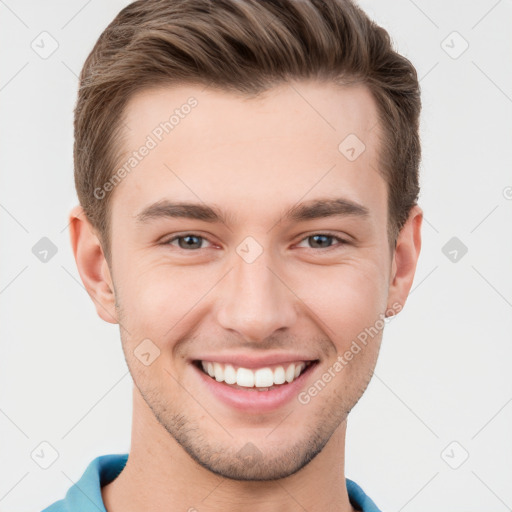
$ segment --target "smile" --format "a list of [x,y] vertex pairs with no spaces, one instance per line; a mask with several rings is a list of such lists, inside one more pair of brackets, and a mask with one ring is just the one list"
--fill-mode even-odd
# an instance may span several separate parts
[[218,362],[208,361],[197,361],[198,365],[202,370],[206,374],[218,382],[222,382],[235,388],[252,388],[259,391],[268,391],[278,386],[285,385],[291,383],[301,375],[314,361],[299,361],[288,363],[284,365],[274,365],[251,369]]

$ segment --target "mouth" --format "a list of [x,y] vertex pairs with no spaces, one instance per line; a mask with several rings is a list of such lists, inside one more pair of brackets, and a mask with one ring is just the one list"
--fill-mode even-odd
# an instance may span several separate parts
[[289,362],[282,364],[269,365],[258,368],[247,368],[215,361],[200,360],[196,360],[192,362],[199,370],[213,381],[224,384],[230,388],[246,391],[251,391],[270,392],[287,386],[302,378],[307,373],[318,363],[318,360],[309,360]]

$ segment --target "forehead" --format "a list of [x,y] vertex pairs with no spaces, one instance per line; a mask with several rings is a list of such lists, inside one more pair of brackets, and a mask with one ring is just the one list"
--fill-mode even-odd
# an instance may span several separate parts
[[328,195],[343,196],[355,202],[386,204],[386,186],[378,170],[379,130],[375,101],[369,90],[362,86],[343,87],[313,81],[285,83],[253,98],[201,86],[189,85],[153,88],[138,93],[131,98],[125,110],[125,126],[122,144],[124,153],[117,166],[126,170],[114,191],[112,209],[133,217],[143,205],[165,198],[182,201],[213,203],[237,209],[238,218],[243,219],[243,209],[247,209],[247,215],[269,213],[269,205],[295,204],[303,197],[307,199]]

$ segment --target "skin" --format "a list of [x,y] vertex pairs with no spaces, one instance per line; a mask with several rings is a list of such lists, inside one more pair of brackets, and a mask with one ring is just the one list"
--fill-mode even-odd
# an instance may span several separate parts
[[[134,383],[132,441],[128,463],[117,479],[101,489],[107,511],[164,510],[236,511],[243,505],[245,511],[352,511],[344,481],[344,453],[347,415],[366,389],[376,363],[382,336],[382,329],[307,405],[293,399],[275,410],[262,414],[241,413],[205,391],[190,361],[206,353],[255,354],[298,352],[318,361],[300,390],[307,390],[349,348],[353,340],[390,308],[403,307],[412,284],[421,245],[422,210],[415,205],[394,246],[387,238],[387,187],[378,169],[379,133],[376,104],[365,86],[341,87],[312,80],[279,85],[261,97],[251,99],[199,86],[162,87],[137,93],[127,105],[124,147],[134,151],[169,113],[194,95],[199,104],[115,188],[112,199],[112,262],[106,262],[98,237],[78,205],[70,214],[72,244],[80,276],[103,321],[119,323],[123,348]],[[179,218],[161,218],[142,224],[134,218],[144,207],[161,199],[198,202],[219,207],[227,214],[226,224]],[[345,215],[295,222],[283,219],[283,212],[300,202],[334,197],[347,199],[368,208],[368,216]],[[355,161],[349,161],[337,148],[349,133],[356,134],[367,148]],[[235,250],[248,235],[254,238],[264,252],[249,265]],[[133,353],[143,339],[151,339],[161,354],[147,367]],[[189,250],[177,240],[165,245],[176,234],[201,236]],[[251,442],[258,450],[250,465],[238,452]],[[316,244],[310,236],[326,232],[347,242],[327,237]]]

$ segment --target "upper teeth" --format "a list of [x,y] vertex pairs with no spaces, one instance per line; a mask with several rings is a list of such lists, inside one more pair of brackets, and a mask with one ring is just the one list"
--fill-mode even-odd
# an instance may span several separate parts
[[219,382],[225,382],[228,384],[236,384],[243,387],[260,387],[264,388],[273,386],[275,384],[283,384],[285,381],[290,383],[297,378],[306,366],[306,362],[291,363],[285,366],[277,366],[274,368],[266,367],[253,370],[241,367],[235,368],[230,364],[226,364],[215,362],[200,361],[204,371]]

